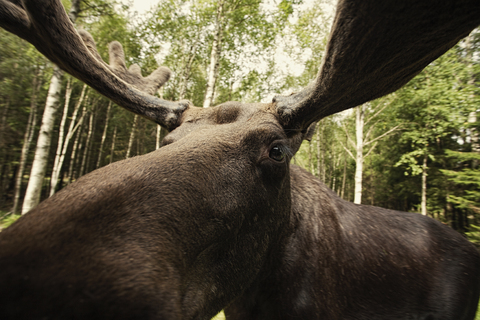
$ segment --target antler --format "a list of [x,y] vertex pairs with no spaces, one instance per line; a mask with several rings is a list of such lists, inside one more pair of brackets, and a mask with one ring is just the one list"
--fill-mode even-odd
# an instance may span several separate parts
[[33,44],[39,51],[65,71],[76,77],[126,109],[151,120],[170,130],[179,125],[179,119],[181,115],[190,105],[188,101],[172,102],[160,99],[152,95],[169,79],[170,73],[169,68],[161,67],[147,77],[142,77],[139,66],[134,65],[127,70],[122,46],[117,42],[110,43],[110,65],[106,64],[99,55],[92,37],[85,31],[77,32],[72,24],[59,0],[0,0],[0,26]]
[[394,91],[405,84],[431,62],[444,53],[472,30],[480,24],[480,0],[450,0],[446,1],[428,0],[339,0],[336,14],[325,56],[316,80],[300,92],[287,97],[278,96],[273,99],[278,113],[285,128],[306,130],[311,123],[329,115],[351,108]]

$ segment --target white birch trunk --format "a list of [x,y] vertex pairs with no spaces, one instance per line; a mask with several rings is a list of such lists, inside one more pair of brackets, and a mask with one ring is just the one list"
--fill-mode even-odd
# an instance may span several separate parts
[[101,160],[103,155],[103,151],[104,143],[106,139],[107,132],[110,115],[111,110],[112,102],[110,101],[107,108],[107,112],[106,117],[104,129],[102,135],[101,141],[99,149],[99,154],[96,165],[96,168],[99,168],[101,164]]
[[363,147],[364,141],[363,137],[364,121],[364,107],[363,105],[356,108],[356,161],[355,180],[354,203],[361,204],[362,194],[362,188],[363,166],[364,159],[363,156]]
[[156,132],[156,150],[160,148],[160,144],[161,130],[161,126],[159,125],[157,125]]
[[191,69],[192,66],[195,59],[197,47],[199,43],[199,41],[197,41],[191,48],[189,53],[188,54],[188,58],[186,61],[183,72],[183,78],[180,86],[179,95],[179,100],[183,100],[185,96],[187,91],[188,81],[190,77]]
[[427,169],[428,171],[427,162],[428,156],[426,153],[424,156],[422,168],[422,184],[421,205],[421,214],[423,215],[427,215]]
[[90,113],[88,130],[85,145],[84,151],[81,164],[78,178],[79,177],[83,176],[87,169],[86,167],[88,162],[88,157],[87,157],[90,151],[91,139],[93,135],[94,127],[93,122],[94,124],[94,109],[92,109]]
[[60,93],[61,85],[62,72],[55,64],[52,78],[50,84],[38,139],[36,149],[26,193],[22,209],[22,214],[25,214],[39,203],[41,194],[42,186],[47,166],[48,156],[54,124],[55,116],[58,109],[59,93]]
[[[477,121],[477,110],[470,112],[468,116],[468,123],[473,125],[469,127],[472,152],[480,153],[480,149],[479,136],[477,129],[474,125]],[[473,37],[472,33],[466,37],[465,46],[467,54],[466,58],[468,63],[467,68],[469,75],[469,79],[467,83],[469,86],[473,86],[475,83],[475,75],[473,69],[473,51],[474,51],[472,47]],[[478,166],[478,160],[472,160],[472,167],[475,168]],[[475,96],[473,91],[469,97],[473,100]]]
[[[480,153],[479,135],[475,127],[472,125],[470,128],[470,136],[472,152]],[[468,122],[472,124],[476,123],[477,121],[477,116],[475,111],[473,111],[469,113],[468,118]]]
[[63,149],[64,140],[64,136],[65,126],[68,114],[68,110],[72,91],[71,84],[71,79],[72,78],[68,77],[65,96],[65,100],[62,118],[59,127],[59,133],[56,154],[54,161],[50,183],[50,197],[55,193],[56,184],[57,186],[58,176],[60,171],[59,167],[62,149]]
[[39,78],[41,73],[34,77],[32,89],[32,95],[30,103],[30,112],[29,117],[26,128],[24,138],[19,165],[15,181],[14,194],[14,201],[12,209],[12,213],[16,215],[19,206],[21,189],[22,185],[23,176],[30,147],[33,140],[34,133],[37,120],[37,94],[41,86],[41,82]]
[[215,86],[218,75],[219,62],[221,51],[221,47],[223,31],[224,16],[223,12],[224,2],[225,1],[221,0],[218,5],[216,18],[215,33],[211,51],[209,69],[205,97],[203,107],[206,108],[210,107],[212,103],[214,98]]
[[319,122],[316,130],[316,137],[317,143],[316,147],[317,155],[317,177],[321,178],[321,169],[322,171],[321,164],[321,159],[320,161],[321,152],[320,143],[321,145],[320,134],[320,130],[321,122]]
[[346,185],[347,167],[347,156],[344,150],[344,162],[343,173],[342,184],[340,196],[343,199],[345,199],[345,189]]
[[339,161],[340,157],[337,157],[337,159],[335,159],[335,156],[333,156],[332,161],[333,168],[332,169],[331,176],[332,180],[331,189],[338,194],[337,190],[336,189],[336,177],[335,172],[338,166]]
[[110,157],[110,163],[109,161],[110,165],[113,161],[114,152],[116,140],[117,132],[117,126],[115,126],[114,129],[112,140],[111,150]]
[[311,174],[314,175],[315,173],[314,168],[313,157],[312,152],[313,154],[312,143],[310,140],[309,145],[309,149],[308,147],[309,153],[309,166]]
[[4,135],[6,128],[6,124],[8,112],[10,105],[10,100],[7,96],[7,100],[5,106],[3,110],[2,115],[0,126],[0,147],[6,147],[5,144]]
[[71,183],[74,178],[75,165],[76,161],[76,153],[79,148],[80,140],[81,138],[83,121],[86,113],[86,107],[84,106],[82,110],[82,114],[76,127],[78,129],[72,150],[70,158],[69,172],[68,175],[68,183]]
[[75,106],[69,126],[65,139],[63,139],[64,133],[63,134],[64,127],[68,112],[68,105],[70,97],[66,95],[66,99],[63,118],[62,117],[61,129],[59,133],[59,143],[57,147],[57,152],[54,165],[54,169],[52,171],[51,183],[50,196],[52,196],[55,192],[56,187],[58,183],[59,176],[61,171],[70,141],[75,131],[79,127],[74,125],[75,124],[79,109],[81,104],[82,104],[87,87],[87,85],[84,85],[80,96]]
[[130,157],[132,145],[133,145],[133,141],[135,137],[135,135],[138,119],[138,115],[135,115],[130,136],[129,139],[128,146],[126,154],[126,159]]

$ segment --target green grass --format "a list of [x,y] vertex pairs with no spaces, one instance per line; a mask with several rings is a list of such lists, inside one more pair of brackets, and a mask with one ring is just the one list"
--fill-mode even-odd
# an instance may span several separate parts
[[222,311],[213,318],[211,319],[214,320],[224,320],[226,319],[223,311]]
[[9,226],[14,222],[21,216],[19,215],[15,215],[9,214],[6,212],[0,211],[0,231],[3,229],[7,228]]
[[476,315],[475,320],[480,320],[480,304],[479,302],[479,307],[478,307]]
[[[224,320],[226,319],[224,314],[223,311],[218,314],[218,315],[211,319],[214,320]],[[476,320],[480,320],[480,302],[479,305],[475,319]]]

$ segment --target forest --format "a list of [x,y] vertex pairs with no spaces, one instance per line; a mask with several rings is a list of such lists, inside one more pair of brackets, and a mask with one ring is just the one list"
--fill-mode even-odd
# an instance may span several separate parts
[[[478,245],[480,241],[480,153],[478,110],[480,91],[480,30],[475,31],[426,68],[405,86],[396,92],[348,111],[325,118],[318,123],[312,141],[305,141],[292,161],[316,175],[341,197],[353,202],[428,215],[456,229]],[[91,33],[103,58],[108,62],[108,43],[115,40],[123,44],[128,64],[139,64],[145,76],[161,65],[169,67],[174,73],[170,80],[157,94],[165,100],[189,99],[196,106],[210,107],[226,101],[269,102],[275,94],[288,94],[299,90],[315,78],[325,49],[334,12],[331,0],[160,0],[150,10],[140,13],[128,2],[101,0],[62,1],[75,25]],[[117,106],[79,81],[62,72],[26,42],[0,28],[0,220],[7,225],[40,202],[87,173],[116,161],[144,154],[159,148],[166,130]]]

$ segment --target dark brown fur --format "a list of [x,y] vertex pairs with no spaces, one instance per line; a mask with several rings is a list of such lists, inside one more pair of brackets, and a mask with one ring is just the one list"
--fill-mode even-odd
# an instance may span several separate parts
[[476,248],[458,233],[434,220],[416,213],[399,212],[375,207],[354,204],[343,200],[326,187],[321,181],[299,167],[291,166],[292,208],[291,220],[295,231],[287,240],[281,263],[266,272],[266,278],[254,284],[226,309],[227,320],[284,319],[375,320],[405,320],[409,319],[434,320],[459,320],[474,319],[477,307],[480,287],[480,257]]

